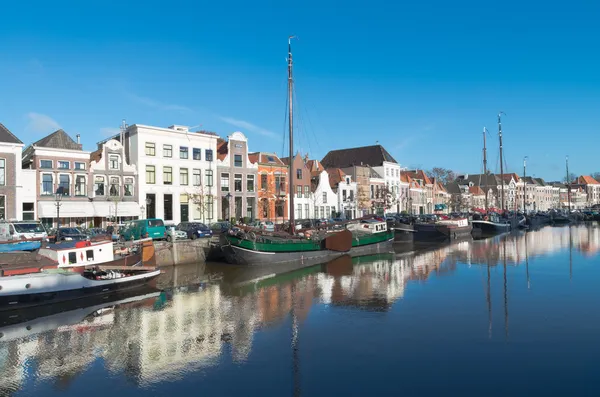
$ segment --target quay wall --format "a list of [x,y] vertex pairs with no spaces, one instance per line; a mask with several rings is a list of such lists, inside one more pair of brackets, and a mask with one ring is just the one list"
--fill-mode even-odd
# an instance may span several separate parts
[[171,243],[167,242],[154,242],[157,267],[160,267],[199,263],[205,263],[206,259],[206,255],[205,253],[209,246],[210,239],[197,239],[195,240],[185,240],[175,241]]

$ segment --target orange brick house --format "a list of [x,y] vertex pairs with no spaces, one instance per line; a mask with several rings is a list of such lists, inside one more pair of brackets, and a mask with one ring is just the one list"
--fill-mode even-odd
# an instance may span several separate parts
[[281,223],[289,218],[289,196],[288,192],[289,174],[289,168],[275,153],[256,152],[248,155],[251,162],[258,163],[258,204],[257,219],[264,221],[269,220],[277,223]]

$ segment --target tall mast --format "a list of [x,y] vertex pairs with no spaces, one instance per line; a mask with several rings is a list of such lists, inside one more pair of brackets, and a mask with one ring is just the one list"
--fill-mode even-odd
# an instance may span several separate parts
[[293,142],[293,86],[292,61],[291,40],[295,36],[289,36],[288,41],[288,95],[289,113],[288,117],[289,121],[289,172],[288,180],[289,188],[289,209],[290,231],[291,235],[295,233],[295,217],[294,194],[293,176],[292,173],[294,153]]
[[526,174],[526,162],[528,158],[528,156],[525,156],[523,160],[523,205],[523,212],[526,213],[526,187],[527,185],[525,180]]
[[567,193],[568,199],[568,203],[569,215],[571,211],[571,189],[570,182],[569,171],[568,156],[566,156],[566,183],[568,192]]
[[501,120],[501,116],[504,112],[500,112],[498,115],[498,119],[499,141],[500,168],[501,178],[501,209],[504,214],[505,207],[504,194],[504,180],[503,157],[503,150],[502,133]]
[[[487,159],[486,138],[486,133],[487,131],[485,127],[483,129],[483,165],[484,179],[485,187],[487,187]],[[488,206],[488,197],[487,190],[488,189],[484,190],[485,204],[485,209],[487,212]]]

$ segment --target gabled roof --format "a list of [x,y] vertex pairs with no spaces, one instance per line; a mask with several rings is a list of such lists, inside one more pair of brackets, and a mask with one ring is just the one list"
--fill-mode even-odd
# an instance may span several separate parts
[[543,179],[544,178],[533,178],[536,182],[537,184],[541,186],[545,186],[547,185]]
[[228,153],[228,142],[222,138],[218,138],[217,141],[217,157],[220,161],[224,160]]
[[332,189],[337,187],[339,183],[345,181],[346,174],[339,168],[330,168],[326,170],[329,176],[329,181],[332,188]]
[[287,165],[283,163],[279,157],[275,153],[261,152],[257,152],[248,154],[249,160],[253,163],[259,162],[257,163],[264,165],[281,166],[287,168]]
[[326,156],[322,159],[321,163],[327,168],[336,167],[343,168],[355,165],[381,166],[385,162],[397,163],[397,162],[382,145],[374,145],[372,146],[367,146],[329,151]]
[[445,187],[447,192],[451,194],[461,194],[462,192],[462,191],[459,184],[456,182],[449,182]]
[[82,150],[82,145],[76,143],[64,130],[60,129],[53,133],[43,138],[32,144],[32,146],[39,147],[54,148],[58,149],[75,150]]
[[493,187],[497,186],[501,184],[500,178],[494,174],[470,174],[466,175],[461,175],[457,177],[456,182],[460,184],[467,184],[471,183],[477,186],[489,186]]
[[409,177],[414,180],[422,180],[424,184],[432,184],[433,182],[423,170],[407,170],[405,171],[401,171],[401,175],[403,173]]
[[321,163],[317,160],[307,160],[306,162],[306,166],[311,174],[312,175],[317,175],[319,174],[325,169]]
[[469,188],[469,193],[472,193],[470,194],[478,196],[480,195],[485,196],[485,194],[482,188],[478,186],[472,186],[470,187]]
[[519,182],[520,178],[517,173],[509,173],[503,175],[503,178],[506,183],[510,182],[511,178],[515,180],[515,182]]
[[587,175],[582,175],[577,178],[576,183],[579,184],[583,185],[600,184],[599,182],[592,177]]
[[0,142],[8,143],[23,144],[23,142],[19,139],[11,132],[1,123],[0,124]]
[[538,182],[534,178],[529,176],[525,176],[520,179],[526,183],[526,184],[537,185],[538,185]]

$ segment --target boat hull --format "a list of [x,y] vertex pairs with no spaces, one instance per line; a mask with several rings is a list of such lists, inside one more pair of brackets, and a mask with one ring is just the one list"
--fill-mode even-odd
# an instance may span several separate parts
[[324,263],[344,255],[349,255],[353,257],[368,255],[393,251],[393,245],[394,237],[391,231],[379,235],[370,239],[361,243],[360,239],[354,240],[351,248],[347,251],[342,251],[323,249],[304,251],[286,251],[282,252],[264,251],[248,249],[234,244],[224,244],[221,248],[227,262],[233,264],[255,266],[281,264],[293,263],[298,262],[304,266],[309,266]]
[[488,221],[480,220],[472,220],[473,233],[478,236],[482,235],[485,236],[489,236],[509,232],[512,226],[508,223],[500,223]]
[[5,253],[23,251],[33,251],[38,250],[41,246],[41,241],[18,241],[16,242],[10,242],[0,244],[0,253]]
[[415,234],[414,239],[417,241],[441,241],[452,240],[450,241],[471,237],[472,229],[472,225],[462,226],[458,226],[442,224],[415,224]]
[[90,297],[109,294],[141,287],[147,285],[151,285],[160,274],[160,269],[125,277],[106,280],[92,280],[74,272],[50,273],[39,273],[19,276],[1,277],[0,282],[0,311],[18,310]]
[[392,228],[394,231],[394,242],[405,243],[412,242],[414,239],[415,231],[412,225],[402,225],[400,226],[393,226]]

